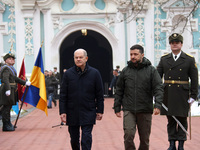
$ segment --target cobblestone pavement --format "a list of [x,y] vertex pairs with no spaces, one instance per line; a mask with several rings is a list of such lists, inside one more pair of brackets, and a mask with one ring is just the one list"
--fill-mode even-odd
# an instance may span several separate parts
[[[32,109],[32,111],[28,111],[27,114],[22,117],[18,120],[16,131],[12,132],[4,132],[0,131],[0,149],[3,150],[59,150],[71,150],[70,143],[70,138],[68,133],[67,126],[57,127],[52,128],[52,126],[60,125],[60,119],[58,111],[58,107],[54,107],[48,110],[48,118],[44,112],[38,109]],[[112,110],[113,100],[112,98],[105,98],[105,112],[102,121],[98,121],[93,130],[93,141],[92,150],[124,150],[123,139],[123,133],[122,118],[117,118]],[[167,121],[165,116],[153,116],[152,124],[152,128],[150,140],[150,150],[166,150],[168,147],[166,128]],[[199,150],[200,146],[200,129],[199,131],[200,123],[200,117],[192,117],[192,140],[185,141],[185,150]],[[138,148],[139,142],[138,133],[136,133],[135,143]],[[13,119],[13,124],[15,122]]]

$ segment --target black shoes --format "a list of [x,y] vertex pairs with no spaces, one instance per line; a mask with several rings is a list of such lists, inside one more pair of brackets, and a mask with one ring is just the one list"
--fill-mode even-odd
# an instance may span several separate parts
[[[170,141],[170,147],[166,150],[176,150],[176,148],[175,141],[173,140]],[[184,150],[183,145],[184,145],[184,141],[182,140],[179,141],[178,150]]]
[[11,122],[3,122],[3,126],[2,131],[8,132],[6,131],[15,131],[15,129]]
[[170,147],[166,150],[176,150],[175,140],[174,142],[174,140],[170,140]]
[[184,150],[183,145],[184,145],[184,141],[182,139],[180,142],[179,140],[178,150]]

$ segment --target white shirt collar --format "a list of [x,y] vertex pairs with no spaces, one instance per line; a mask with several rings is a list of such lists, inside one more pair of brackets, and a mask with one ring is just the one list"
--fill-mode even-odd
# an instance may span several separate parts
[[[179,54],[175,55],[173,52],[172,54],[175,61],[180,57],[181,53],[181,52],[180,50]],[[176,58],[175,60],[175,56],[177,56]]]

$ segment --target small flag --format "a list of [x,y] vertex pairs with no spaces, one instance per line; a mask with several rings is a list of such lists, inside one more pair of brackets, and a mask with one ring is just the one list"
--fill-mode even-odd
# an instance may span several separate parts
[[[26,75],[25,70],[25,66],[24,59],[23,57],[22,64],[20,69],[19,76],[17,76],[23,80],[27,80],[26,79],[25,73]],[[22,101],[22,97],[24,93],[25,89],[25,86],[20,84],[18,84],[18,99]],[[27,103],[26,104],[27,106]]]

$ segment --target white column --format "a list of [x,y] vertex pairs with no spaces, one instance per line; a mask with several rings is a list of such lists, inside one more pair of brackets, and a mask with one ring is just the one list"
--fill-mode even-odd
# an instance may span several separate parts
[[125,68],[126,62],[125,63],[126,59],[125,53],[126,55],[125,51],[126,53],[125,46],[125,35],[124,22],[120,22],[122,23],[116,23],[116,25],[114,29],[114,32],[115,36],[118,40],[118,49],[113,49],[113,68],[117,67],[116,66],[116,65],[120,65],[121,70],[124,66]]
[[154,6],[152,5],[150,5],[148,11],[147,10],[146,15],[144,20],[145,38],[145,43],[146,45],[145,44],[146,50],[146,56],[151,62],[153,66],[154,64]]
[[3,60],[3,58],[2,58],[4,53],[3,40],[3,34],[7,31],[5,31],[7,26],[6,23],[3,23],[3,14],[4,10],[0,10],[0,55],[1,53],[0,58],[0,62],[4,61]]
[[36,10],[34,14],[33,23],[33,36],[34,52],[34,58],[36,59],[37,56],[41,45],[42,44],[41,41],[41,35],[40,20],[40,10],[36,8]]
[[16,31],[16,53],[17,57],[16,61],[16,65],[17,69],[16,67],[17,72],[19,72],[21,66],[22,60],[24,56],[25,52],[25,36],[24,31],[25,33],[24,29],[25,29],[24,23],[24,19],[23,14],[20,8],[19,2],[16,2],[15,5],[15,15]]
[[53,40],[54,35],[53,24],[51,16],[51,10],[49,9],[47,10],[42,10],[42,12],[44,15],[44,38],[45,54],[42,55],[45,55],[45,69],[49,70],[52,69],[54,68],[52,67],[58,67],[59,69],[59,49],[52,50],[51,45],[52,45],[51,41]]
[[128,48],[129,48],[134,45],[135,45],[137,41],[136,40],[136,22],[137,21],[133,20],[131,22],[127,24],[128,28],[127,29],[128,35],[127,33],[128,37]]

